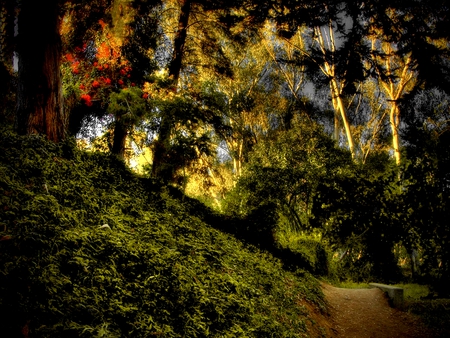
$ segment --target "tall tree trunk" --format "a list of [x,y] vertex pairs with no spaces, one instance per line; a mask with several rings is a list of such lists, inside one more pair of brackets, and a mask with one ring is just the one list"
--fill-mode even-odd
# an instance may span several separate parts
[[400,123],[400,111],[396,102],[393,102],[390,113],[390,124],[392,132],[392,142],[394,153],[394,157],[397,165],[400,165],[401,162],[400,147],[399,127]]
[[[401,165],[400,140],[399,132],[400,124],[400,107],[398,101],[407,93],[411,91],[417,82],[415,76],[416,74],[412,67],[412,58],[410,54],[405,57],[401,56],[395,54],[395,45],[388,42],[382,42],[381,51],[384,58],[375,56],[376,61],[383,66],[385,74],[378,73],[379,78],[390,103],[389,119],[392,135],[392,148],[394,152],[394,157],[397,165]],[[376,52],[378,39],[372,38],[372,50]]]
[[182,65],[182,61],[184,56],[184,49],[187,36],[187,30],[189,22],[189,18],[191,10],[191,0],[181,0],[181,10],[178,23],[178,27],[177,32],[175,36],[174,43],[174,49],[171,62],[169,66],[169,76],[173,77],[173,83],[176,88],[180,74]]
[[60,68],[61,62],[61,45],[59,31],[60,27],[59,4],[58,0],[48,0],[44,3],[34,0],[22,0],[19,18],[19,29],[17,50],[19,57],[16,127],[19,134],[44,134],[50,141],[59,142],[64,138],[66,129],[66,117],[63,110],[63,100]]
[[13,118],[10,113],[14,109],[15,97],[14,98],[13,65],[14,39],[14,23],[16,15],[15,10],[16,3],[14,1],[0,0],[0,80],[0,123],[11,125],[14,123]]
[[351,130],[350,122],[348,121],[347,114],[345,107],[339,92],[337,84],[335,79],[332,79],[332,83],[334,83],[334,94],[331,95],[336,95],[335,100],[337,107],[336,107],[340,113],[342,122],[344,126],[345,131],[349,149],[353,159],[355,156],[355,152],[353,138]]
[[[184,54],[184,48],[186,40],[189,21],[189,17],[191,12],[191,0],[181,0],[181,10],[178,22],[178,27],[174,42],[174,49],[171,62],[169,66],[169,77],[172,77],[173,85],[173,90],[177,91],[178,82],[181,71]],[[163,115],[161,122],[161,126],[158,134],[158,138],[155,142],[153,152],[152,176],[166,179],[170,179],[170,172],[165,173],[163,168],[167,168],[167,149],[170,142],[172,128],[172,124]]]
[[14,38],[14,31],[15,9],[15,5],[16,5],[14,1],[0,0],[0,55],[1,61],[6,69],[10,72],[12,72],[13,66]]
[[126,140],[128,133],[128,129],[127,127],[121,119],[122,118],[118,117],[115,123],[114,130],[113,145],[111,151],[111,153],[116,155],[121,159],[123,160],[125,156],[125,150]]
[[335,53],[336,51],[335,38],[332,24],[330,21],[328,28],[328,35],[323,33],[322,28],[316,27],[315,30],[317,36],[316,38],[323,55],[323,66],[320,67],[322,72],[328,77],[330,78],[330,91],[332,100],[333,108],[335,112],[334,121],[334,136],[337,142],[339,142],[340,129],[339,128],[339,115],[345,130],[345,133],[349,149],[353,159],[355,156],[355,148],[350,123],[348,120],[347,112],[341,97],[342,91],[341,89],[343,86],[336,77],[336,66],[332,58],[330,62],[326,57],[329,52]]

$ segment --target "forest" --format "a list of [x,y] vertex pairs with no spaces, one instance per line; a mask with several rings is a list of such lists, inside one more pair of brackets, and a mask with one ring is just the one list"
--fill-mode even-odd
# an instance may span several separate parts
[[306,313],[312,308],[321,314],[326,312],[318,280],[391,283],[414,283],[429,286],[429,298],[450,298],[450,9],[446,0],[341,1],[291,0],[45,0],[0,0],[0,324],[8,337],[144,337],[155,335],[171,337],[274,337],[321,336]]

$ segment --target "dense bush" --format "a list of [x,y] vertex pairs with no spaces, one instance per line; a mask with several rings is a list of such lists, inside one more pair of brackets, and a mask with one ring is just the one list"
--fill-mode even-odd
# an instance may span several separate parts
[[311,271],[314,275],[328,277],[334,277],[335,273],[330,265],[332,258],[331,252],[325,241],[319,236],[309,235],[292,232],[288,230],[283,231],[279,229],[276,235],[280,252],[286,256],[291,256],[297,265],[304,265],[306,270]]
[[335,147],[335,143],[323,131],[321,126],[308,123],[300,118],[294,118],[291,122],[291,129],[282,131],[274,131],[254,147],[245,170],[239,179],[234,190],[229,194],[224,202],[224,210],[241,216],[245,220],[256,220],[252,222],[245,222],[247,228],[238,227],[235,232],[246,232],[248,238],[258,239],[261,246],[268,249],[276,256],[282,259],[286,267],[292,269],[301,268],[318,275],[328,275],[328,261],[330,255],[327,250],[327,244],[318,237],[314,240],[307,236],[291,242],[277,238],[277,233],[292,232],[309,234],[314,231],[311,225],[313,201],[322,180],[332,180],[339,173],[346,171],[351,164],[351,159],[348,153]]
[[301,304],[305,301],[323,309],[320,290],[316,281],[307,274],[285,272],[280,261],[254,248],[245,246],[234,238],[210,227],[202,219],[218,220],[204,210],[195,217],[193,207],[172,196],[174,192],[149,180],[136,177],[117,159],[102,154],[78,152],[70,142],[59,145],[50,144],[38,136],[20,137],[3,131],[0,135],[0,320],[4,337],[148,337],[152,335],[202,337],[295,337],[307,332],[308,310]]
[[394,246],[408,236],[407,232],[403,224],[404,216],[402,212],[401,193],[395,170],[382,176],[368,175],[366,171],[356,168],[351,175],[338,175],[329,180],[323,180],[319,185],[314,200],[312,211],[314,215],[313,225],[320,229],[336,250],[339,257],[336,263],[347,275],[342,277],[360,281],[375,280],[388,283],[402,279],[394,252]]

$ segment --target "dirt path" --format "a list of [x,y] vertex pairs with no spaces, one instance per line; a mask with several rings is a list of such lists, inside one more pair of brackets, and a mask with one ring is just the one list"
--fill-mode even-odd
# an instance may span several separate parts
[[337,288],[323,283],[323,290],[328,303],[330,306],[331,321],[330,325],[332,338],[425,338],[430,338],[435,336],[421,324],[418,318],[410,314],[390,307],[387,299],[384,293],[378,289],[347,289]]

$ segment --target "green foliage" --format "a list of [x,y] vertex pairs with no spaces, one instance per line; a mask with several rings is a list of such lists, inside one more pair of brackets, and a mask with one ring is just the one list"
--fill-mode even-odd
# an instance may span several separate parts
[[137,124],[147,111],[150,111],[146,100],[142,98],[143,93],[141,89],[136,87],[131,87],[123,89],[116,93],[112,93],[109,99],[108,112],[116,116],[125,117],[129,116],[127,120],[128,124]]
[[239,201],[238,210],[242,213],[248,213],[258,206],[270,202],[275,204],[278,210],[287,220],[292,229],[305,230],[309,229],[312,201],[319,182],[323,179],[345,169],[350,160],[349,156],[335,147],[333,141],[322,131],[320,126],[312,124],[297,117],[292,123],[292,129],[282,132],[275,132],[273,137],[269,137],[255,146],[246,170],[238,182],[236,189],[239,193]]
[[311,233],[312,204],[320,181],[333,178],[338,172],[345,172],[351,160],[347,153],[335,148],[334,143],[318,126],[295,117],[291,122],[291,129],[284,131],[277,131],[255,146],[243,175],[238,181],[235,189],[226,198],[224,208],[226,212],[239,215],[247,221],[254,218],[255,222],[245,222],[247,229],[236,229],[235,233],[245,233],[244,237],[255,240],[257,238],[260,246],[268,249],[283,260],[285,265],[290,268],[300,267],[316,274],[325,275],[329,273],[328,261],[330,256],[322,241],[308,236],[293,240],[285,238],[287,233],[298,232]]
[[344,175],[336,175],[330,180],[324,180],[319,184],[313,205],[314,225],[323,230],[325,237],[339,250],[337,260],[347,275],[340,278],[351,277],[359,281],[373,278],[387,282],[398,279],[400,275],[394,255],[394,245],[402,240],[406,240],[408,236],[407,229],[400,224],[404,221],[396,171],[394,170],[383,175],[375,176],[361,168],[354,168],[353,173],[348,172]]
[[420,251],[422,259],[422,263],[417,277],[423,282],[433,285],[436,292],[448,297],[450,293],[447,286],[450,280],[450,249],[448,243],[450,236],[450,229],[448,225],[448,220],[450,216],[450,195],[448,191],[450,178],[448,169],[450,165],[450,145],[449,120],[450,97],[440,91],[435,90],[426,92],[418,92],[410,104],[407,115],[408,127],[405,131],[405,138],[408,142],[407,155],[410,160],[404,172],[405,186],[403,197],[410,234],[414,234],[413,241],[410,246]]
[[103,154],[78,152],[70,141],[56,145],[36,136],[26,138],[3,132],[0,136],[0,303],[2,334],[9,337],[19,336],[22,329],[34,337],[148,337],[154,335],[173,337],[294,337],[306,333],[307,309],[300,304],[304,301],[323,309],[322,297],[318,283],[309,274],[284,272],[280,261],[254,248],[247,247],[233,237],[211,228],[202,220],[215,219],[206,208],[198,209],[196,204],[182,203],[176,196],[176,191],[162,187],[150,180],[136,177],[117,159]]
[[320,235],[308,234],[309,235],[291,231],[285,228],[281,229],[279,228],[276,234],[277,243],[279,246],[292,252],[306,265],[306,269],[312,272],[316,275],[331,277],[336,273],[330,269],[330,262],[332,258],[329,249]]
[[153,83],[149,86],[156,107],[157,115],[154,132],[158,134],[158,138],[153,141],[153,148],[154,152],[152,173],[154,177],[166,182],[174,183],[182,187],[186,182],[186,172],[195,172],[200,163],[209,161],[214,162],[213,140],[215,133],[222,135],[230,131],[229,127],[225,126],[222,120],[221,101],[217,94],[211,90],[208,85],[203,84],[197,87],[180,89],[176,92],[173,86],[172,79],[164,76],[153,76]]

